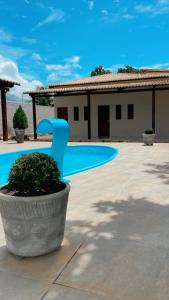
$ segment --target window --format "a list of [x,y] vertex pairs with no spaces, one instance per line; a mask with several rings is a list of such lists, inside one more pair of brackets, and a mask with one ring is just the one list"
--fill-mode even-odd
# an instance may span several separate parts
[[64,120],[68,121],[68,108],[66,107],[58,107],[57,110],[57,117],[61,119],[66,119]]
[[88,119],[88,107],[86,105],[84,108],[84,120],[87,121]]
[[132,104],[128,104],[128,119],[134,119],[134,105]]
[[116,120],[121,120],[122,116],[122,112],[121,105],[116,105]]
[[78,121],[79,119],[79,107],[74,107],[74,121]]

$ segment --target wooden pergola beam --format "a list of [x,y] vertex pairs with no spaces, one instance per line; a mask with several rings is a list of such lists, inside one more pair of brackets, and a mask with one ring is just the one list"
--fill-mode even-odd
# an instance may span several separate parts
[[0,94],[1,102],[2,120],[2,124],[3,136],[3,140],[6,141],[8,140],[8,132],[7,115],[7,109],[6,98],[6,94],[9,90],[11,88],[15,86],[16,85],[20,86],[20,84],[16,82],[0,78]]
[[152,128],[154,131],[155,133],[156,125],[156,120],[155,116],[156,110],[156,92],[155,88],[153,88],[152,93]]
[[8,130],[7,117],[7,113],[6,98],[6,89],[2,89],[1,92],[1,105],[2,117],[2,121],[3,137],[3,141],[7,141],[8,139]]
[[36,111],[36,96],[34,95],[32,95],[32,103],[33,117],[33,122],[34,136],[35,141],[37,138],[37,134],[36,129],[37,131],[37,126]]
[[4,89],[5,88],[13,88],[14,86],[14,84],[10,84],[6,85],[0,82],[0,90]]
[[87,94],[87,100],[88,114],[88,138],[90,141],[91,137],[91,96],[89,92]]

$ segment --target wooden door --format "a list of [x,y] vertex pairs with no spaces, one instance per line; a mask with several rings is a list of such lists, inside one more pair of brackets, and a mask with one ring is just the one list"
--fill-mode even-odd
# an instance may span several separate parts
[[57,110],[57,117],[61,119],[66,119],[64,120],[68,121],[68,108],[66,107],[58,107]]
[[100,138],[105,137],[109,137],[110,135],[110,128],[109,124],[110,116],[109,105],[105,105],[103,106],[98,106],[98,135]]

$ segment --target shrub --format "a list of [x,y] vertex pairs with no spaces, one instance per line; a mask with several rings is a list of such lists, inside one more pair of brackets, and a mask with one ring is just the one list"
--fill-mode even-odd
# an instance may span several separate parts
[[13,128],[24,129],[28,128],[28,120],[26,114],[22,108],[23,107],[19,106],[16,111],[13,117]]
[[10,171],[9,178],[8,191],[14,191],[16,195],[31,196],[53,193],[61,189],[62,184],[63,185],[60,181],[60,174],[56,162],[49,156],[45,154],[39,153],[30,153],[32,154],[23,155],[18,159],[15,162]]
[[147,129],[143,132],[146,134],[154,134],[154,130],[152,129]]

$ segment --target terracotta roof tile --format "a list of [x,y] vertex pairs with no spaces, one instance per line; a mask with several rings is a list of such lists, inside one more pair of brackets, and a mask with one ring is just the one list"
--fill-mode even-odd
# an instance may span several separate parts
[[0,78],[0,84],[4,84],[9,85],[7,84],[11,85],[10,84],[16,85],[20,85],[20,83],[13,81],[3,78]]
[[112,74],[108,74],[97,76],[90,77],[73,80],[69,81],[61,82],[49,85],[49,88],[69,86],[74,86],[90,84],[110,83],[121,82],[137,80],[149,79],[164,78],[169,78],[169,69],[168,72],[154,72],[131,74],[124,73]]
[[47,94],[47,93],[52,95],[52,93],[56,93],[73,92],[87,91],[106,90],[130,88],[148,87],[159,86],[169,86],[169,77],[167,78],[143,80],[130,82],[119,82],[107,84],[96,84],[91,86],[90,84],[88,85],[86,84],[82,86],[75,86],[61,87],[59,86],[54,88],[50,88],[42,90],[36,91],[28,91],[23,94]]

